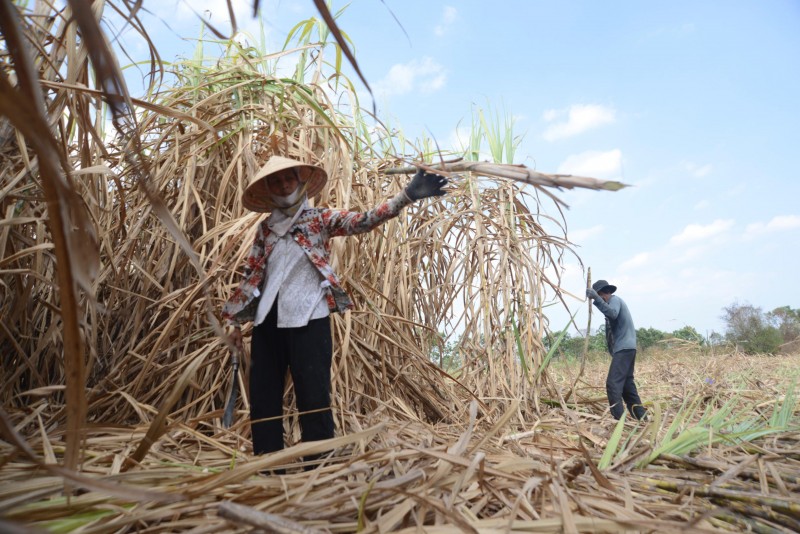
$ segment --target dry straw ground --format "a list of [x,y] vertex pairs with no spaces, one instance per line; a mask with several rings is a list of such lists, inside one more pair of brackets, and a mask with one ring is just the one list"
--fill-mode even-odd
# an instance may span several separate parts
[[[302,472],[299,458],[314,449],[313,444],[299,444],[273,456],[253,459],[239,429],[222,430],[211,415],[174,422],[138,467],[124,471],[125,461],[147,430],[147,425],[90,427],[82,476],[66,479],[85,490],[70,499],[63,497],[63,473],[34,463],[11,444],[2,446],[0,508],[6,520],[53,530],[87,532],[195,532],[246,531],[254,527],[283,532],[417,531],[432,532],[713,532],[724,531],[797,532],[800,470],[796,433],[783,432],[752,442],[714,441],[713,424],[702,427],[705,434],[691,454],[665,453],[644,467],[640,461],[664,440],[669,422],[679,417],[685,399],[702,399],[703,409],[714,413],[735,395],[743,406],[765,411],[770,397],[780,397],[797,372],[796,357],[683,354],[674,351],[643,357],[639,362],[640,390],[659,414],[661,423],[625,424],[619,452],[606,469],[598,468],[615,426],[599,402],[607,360],[602,354],[592,359],[577,391],[578,405],[571,409],[552,407],[533,417],[512,400],[472,420],[475,405],[464,405],[452,424],[432,424],[382,408],[369,414],[340,413],[348,428],[332,443],[337,449],[314,471]],[[27,431],[32,454],[54,466],[64,449],[63,434]],[[558,385],[566,390],[577,367],[576,362],[555,362],[552,370]],[[32,403],[30,416],[15,425],[22,432],[50,409],[45,398]],[[277,466],[289,467],[286,476],[267,476],[258,472]],[[697,413],[681,430],[686,432],[701,419]]]
[[[490,120],[475,121],[466,160],[446,163],[453,189],[445,199],[416,206],[371,234],[334,243],[333,259],[359,309],[334,319],[334,405],[339,435],[330,443],[298,444],[278,454],[256,459],[248,455],[246,363],[235,377],[216,316],[235,282],[258,216],[244,212],[239,195],[250,173],[272,153],[290,155],[326,167],[332,178],[319,203],[363,211],[399,190],[407,179],[402,168],[442,159],[431,140],[411,141],[374,123],[359,106],[354,86],[325,60],[327,30],[313,21],[299,25],[293,48],[275,54],[222,40],[220,58],[172,65],[163,79],[154,60],[151,91],[140,100],[130,99],[96,19],[106,8],[132,13],[128,6],[74,0],[61,10],[39,1],[27,10],[2,0],[0,70],[0,205],[1,379],[0,529],[94,532],[206,532],[262,529],[282,532],[423,530],[452,532],[703,531],[752,529],[764,532],[799,531],[797,409],[791,378],[797,376],[792,359],[692,353],[645,359],[639,375],[654,418],[647,424],[612,424],[603,401],[601,356],[582,366],[550,359],[540,340],[548,329],[542,307],[562,297],[558,279],[563,255],[571,253],[554,187],[619,188],[619,184],[539,173],[499,162],[513,160],[514,137]],[[221,426],[222,407],[233,378],[244,390],[233,428]],[[320,450],[333,450],[314,471],[302,472],[299,457]],[[294,77],[277,76],[276,62],[287,56],[299,66]],[[478,164],[472,156],[487,145],[498,164]],[[285,419],[290,442],[297,443],[296,412]],[[284,465],[290,474],[267,477],[259,473]]]

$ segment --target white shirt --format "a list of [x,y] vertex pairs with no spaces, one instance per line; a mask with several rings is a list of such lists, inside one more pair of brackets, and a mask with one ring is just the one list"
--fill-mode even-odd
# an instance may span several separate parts
[[265,286],[257,308],[254,325],[258,325],[262,323],[277,299],[278,313],[277,328],[292,328],[306,326],[310,320],[329,316],[329,310],[324,291],[327,283],[311,262],[299,244],[295,242],[290,233],[287,233],[277,240],[267,262]]

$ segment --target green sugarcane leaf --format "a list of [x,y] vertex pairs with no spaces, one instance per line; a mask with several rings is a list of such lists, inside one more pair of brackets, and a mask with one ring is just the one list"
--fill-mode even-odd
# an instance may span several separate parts
[[542,363],[538,369],[536,375],[536,380],[538,380],[541,375],[543,371],[547,366],[566,335],[570,326],[572,323],[577,312],[577,309],[572,315],[570,320],[565,327],[564,327],[546,355]]
[[624,427],[624,423],[626,418],[626,412],[623,412],[622,416],[618,421],[610,438],[606,445],[606,447],[598,465],[599,469],[606,469],[609,467],[619,445],[622,435]]

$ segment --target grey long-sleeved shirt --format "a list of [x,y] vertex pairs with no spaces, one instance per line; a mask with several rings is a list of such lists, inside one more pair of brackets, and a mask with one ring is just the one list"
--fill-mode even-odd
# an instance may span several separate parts
[[622,299],[614,295],[612,295],[607,304],[602,298],[594,300],[594,305],[605,315],[610,325],[613,343],[613,347],[609,347],[613,354],[621,350],[636,349],[636,332],[631,315],[627,306]]

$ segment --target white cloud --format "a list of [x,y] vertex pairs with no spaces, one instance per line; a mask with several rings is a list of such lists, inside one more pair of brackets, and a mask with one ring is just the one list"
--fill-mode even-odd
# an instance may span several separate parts
[[546,110],[543,114],[543,119],[548,122],[560,121],[548,126],[543,135],[545,140],[550,141],[571,137],[597,127],[615,122],[616,118],[616,111],[612,108],[600,105],[592,104],[584,105],[576,104],[567,109],[557,110]]
[[[722,308],[736,298],[736,289],[745,286],[757,287],[761,274],[730,268],[715,261],[681,266],[677,268],[665,261],[669,253],[667,249],[646,252],[650,257],[646,264],[630,270],[623,270],[610,264],[601,266],[592,265],[593,279],[604,278],[619,288],[617,294],[626,301],[633,315],[635,324],[639,327],[653,327],[666,331],[676,330],[685,325],[695,326],[702,333],[713,330],[720,330],[718,318]],[[566,288],[582,302],[571,309],[579,311],[574,320],[580,329],[587,321],[583,292],[586,284],[579,267],[574,265],[564,270],[561,280],[562,288]],[[546,312],[551,321],[551,326],[562,327],[568,319],[569,315],[554,307]],[[598,326],[594,315],[592,324],[594,332]]]
[[[170,1],[154,2],[150,8],[155,16],[163,20],[176,35],[186,35],[193,37],[197,35],[201,20],[210,25],[224,35],[230,36],[232,28],[230,14],[226,3],[218,0],[184,0]],[[253,17],[251,0],[231,0],[238,31],[235,38],[239,43],[246,42],[250,45],[257,45],[255,41],[259,40],[261,31],[260,20],[268,21],[277,18],[275,4],[261,1],[258,16]],[[159,21],[159,31],[149,33],[157,40],[162,37],[159,32],[168,31]],[[268,23],[264,29],[269,39],[273,36]],[[281,46],[283,41],[276,43],[267,43],[267,47]],[[213,35],[207,27],[206,35]]]
[[435,35],[442,36],[448,32],[452,25],[455,21],[458,13],[456,8],[452,6],[444,6],[441,20],[439,24],[435,26],[434,31]]
[[670,243],[675,244],[683,244],[710,238],[724,233],[733,226],[734,221],[730,219],[723,220],[718,219],[707,225],[693,224],[687,225],[681,233],[675,235],[670,238]]
[[[619,287],[618,293],[630,307],[637,328],[650,326],[666,331],[674,331],[685,325],[696,327],[704,335],[712,330],[721,331],[721,325],[718,318],[723,307],[734,300],[736,288],[758,285],[758,276],[742,270],[729,270],[720,265],[703,265],[676,269],[662,270],[645,268],[608,279]],[[657,262],[651,262],[652,267]]]
[[768,223],[759,222],[753,223],[748,225],[745,230],[744,237],[749,239],[761,235],[769,233],[795,229],[800,228],[800,216],[794,215],[785,215],[783,216],[775,216]]
[[560,165],[557,172],[560,174],[569,174],[606,179],[618,178],[621,172],[622,157],[620,149],[614,149],[609,151],[587,151],[582,153],[569,156]]
[[690,246],[684,249],[680,255],[678,256],[671,255],[672,264],[682,264],[696,261],[709,253],[710,249],[705,244],[701,245]]
[[429,93],[434,92],[440,89],[445,86],[446,80],[446,75],[442,72],[429,79],[420,81],[420,90],[425,93]]
[[701,200],[694,205],[694,209],[697,210],[702,210],[707,208],[710,206],[710,202],[707,200]]
[[[227,3],[216,0],[182,0],[177,2],[159,2],[154,5],[154,10],[157,15],[165,18],[170,24],[188,22],[194,23],[200,18],[210,22],[220,32],[230,32],[230,18]],[[247,0],[232,0],[232,4],[238,25],[252,19],[252,4]]]
[[566,261],[561,268],[561,275],[559,280],[559,284],[561,288],[581,301],[585,300],[586,276],[586,268],[577,263]]
[[585,268],[580,265],[580,264],[569,261],[566,261],[562,266],[561,270],[562,274],[562,277],[565,277],[569,279],[574,279],[580,281],[584,279],[585,275]]
[[642,252],[635,255],[631,258],[623,262],[619,267],[620,270],[628,270],[643,266],[647,264],[651,258],[650,254],[646,252]]
[[416,90],[423,92],[433,92],[442,88],[446,82],[446,73],[443,67],[428,56],[420,60],[416,59],[404,64],[396,64],[392,66],[386,76],[375,84],[375,93],[385,96],[406,94]]
[[571,242],[578,244],[580,244],[588,240],[592,237],[595,237],[601,234],[604,230],[604,225],[596,225],[589,228],[586,228],[574,230],[568,232],[568,236]]
[[[754,284],[754,277],[751,273],[739,271],[727,270],[717,265],[685,268],[677,271],[676,283],[672,284],[671,297],[685,301],[681,307],[692,306],[691,303],[704,302],[700,306],[707,307],[710,302],[717,302],[717,310],[721,310],[724,305],[728,304],[731,297],[732,288],[736,288],[749,283]],[[686,324],[692,324],[691,320]]]
[[685,168],[692,176],[700,178],[704,177],[711,173],[713,167],[711,164],[699,165],[691,162],[685,163]]

